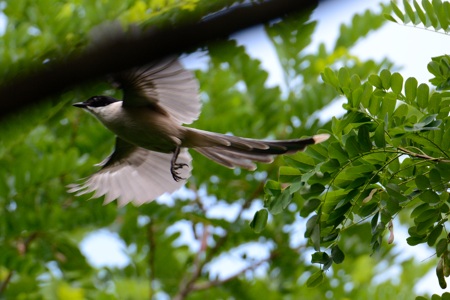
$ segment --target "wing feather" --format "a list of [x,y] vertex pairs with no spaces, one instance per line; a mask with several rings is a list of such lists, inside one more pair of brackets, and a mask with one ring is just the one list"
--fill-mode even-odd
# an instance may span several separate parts
[[[172,153],[163,153],[151,151],[130,144],[117,137],[115,150],[104,163],[102,169],[80,184],[71,185],[69,191],[80,195],[94,192],[93,199],[105,195],[104,204],[110,203],[117,198],[119,206],[123,206],[130,202],[139,205],[151,201],[165,193],[171,193],[178,189],[185,184],[185,180],[175,181],[170,172]],[[189,165],[179,170],[181,177],[187,179],[191,173],[191,157],[186,149],[182,149],[178,157],[177,162]]]
[[194,75],[189,71],[184,68],[178,60],[171,58],[155,63],[113,76],[115,80],[123,90],[124,94],[123,99],[123,106],[139,106],[158,105],[180,124],[189,124],[198,118],[201,108],[201,104],[198,92],[198,83]]

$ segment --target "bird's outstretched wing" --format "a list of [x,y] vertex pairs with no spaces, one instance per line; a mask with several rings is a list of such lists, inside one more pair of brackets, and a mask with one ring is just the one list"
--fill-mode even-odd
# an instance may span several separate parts
[[181,124],[189,124],[196,120],[200,114],[201,106],[198,91],[198,82],[192,73],[184,68],[177,59],[170,58],[122,73],[113,76],[113,79],[123,91],[123,105],[130,107],[150,106],[157,105],[164,109],[171,117]]
[[[162,153],[150,151],[130,144],[120,138],[116,138],[116,143],[114,152],[100,164],[102,169],[90,177],[83,183],[69,186],[69,192],[76,193],[79,195],[95,192],[92,198],[98,198],[105,194],[104,204],[110,203],[117,198],[119,206],[123,206],[130,202],[139,205],[153,200],[164,193],[171,193],[185,184],[185,180],[174,181],[170,172],[172,153]],[[192,169],[191,164],[192,159],[186,149],[182,149],[178,157],[177,162],[188,165],[179,170],[180,177],[185,178],[189,177]]]

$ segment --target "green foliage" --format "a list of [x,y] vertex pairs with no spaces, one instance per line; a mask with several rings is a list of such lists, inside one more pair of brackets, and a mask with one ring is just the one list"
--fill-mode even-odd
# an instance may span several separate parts
[[[414,26],[421,25],[427,29],[431,27],[436,31],[448,34],[450,27],[450,4],[448,1],[436,0],[431,1],[427,0],[422,0],[421,5],[415,0],[414,0],[412,6],[409,0],[403,0],[403,12],[393,0],[391,3],[395,17],[393,15],[385,14],[385,18],[393,22],[407,25],[411,24]],[[449,73],[449,59],[448,55],[443,55],[438,57],[432,58],[432,60],[428,65],[428,69],[435,77],[429,81],[439,90],[448,90],[450,86]]]
[[[311,262],[321,264],[324,270],[328,269],[332,262],[340,262],[331,258],[337,246],[337,242],[345,231],[361,222],[371,219],[372,235],[371,243],[373,251],[379,250],[384,236],[393,219],[401,212],[411,210],[410,216],[414,223],[410,225],[408,243],[414,245],[425,243],[432,247],[443,233],[443,225],[448,221],[449,205],[448,183],[450,179],[449,165],[450,161],[450,140],[449,93],[434,91],[427,85],[418,83],[415,78],[404,79],[400,74],[384,69],[377,75],[370,75],[366,81],[361,81],[357,74],[351,76],[348,68],[341,68],[337,73],[327,68],[322,75],[323,80],[347,98],[347,103],[343,105],[347,112],[342,119],[333,118],[330,132],[333,136],[327,142],[311,147],[286,161],[290,166],[297,169],[296,177],[300,177],[299,192],[305,204],[301,212],[303,217],[315,212],[308,221],[305,234],[316,251]],[[446,287],[445,279],[449,274],[447,239],[441,239],[436,248],[439,259],[436,271],[442,288]],[[331,248],[331,256],[324,256],[321,247]],[[293,193],[292,185],[284,191]]]
[[[322,131],[332,133],[332,138],[324,144],[309,147],[306,152],[279,159],[270,165],[259,165],[257,173],[226,169],[199,156],[194,156],[194,171],[189,183],[190,201],[183,196],[170,203],[155,202],[139,207],[117,208],[113,203],[104,207],[99,199],[92,200],[67,194],[65,186],[94,172],[92,165],[102,160],[111,150],[114,137],[90,116],[72,108],[70,104],[97,94],[113,94],[108,85],[95,83],[69,92],[0,122],[0,297],[7,299],[143,299],[148,298],[235,299],[321,299],[326,297],[360,299],[412,298],[414,285],[434,262],[417,263],[411,259],[398,262],[397,255],[381,245],[386,230],[394,231],[389,222],[407,208],[413,223],[408,240],[410,244],[426,243],[435,248],[440,260],[438,278],[443,281],[448,269],[448,241],[445,235],[448,195],[447,150],[449,146],[448,95],[389,71],[390,61],[362,61],[351,54],[351,48],[360,38],[381,26],[383,17],[367,11],[342,27],[334,50],[328,52],[322,44],[313,54],[306,52],[316,25],[308,14],[293,16],[266,26],[266,32],[277,52],[285,75],[286,91],[265,85],[267,76],[261,65],[232,40],[207,45],[208,66],[196,72],[204,104],[201,116],[194,126],[203,129],[257,138],[292,138],[312,135]],[[174,24],[188,18],[198,19],[227,7],[236,1],[189,0],[183,1],[23,1],[8,1],[3,11],[8,17],[7,29],[0,42],[2,78],[13,76],[49,59],[60,58],[83,49],[87,42],[89,30],[103,21],[119,19],[125,27],[132,22],[144,27]],[[126,245],[125,254],[131,262],[124,267],[94,267],[80,250],[79,242],[100,228],[113,232]],[[337,97],[338,92],[349,99],[345,106],[348,112],[342,119],[319,121],[320,111]],[[223,278],[213,272],[215,262],[229,255],[247,266]],[[399,265],[403,271],[398,279],[401,284],[392,281],[374,282],[371,277],[380,274],[378,262]],[[443,91],[448,80],[447,59],[442,56],[430,67]],[[250,244],[268,252],[265,258],[242,250]],[[327,66],[344,66],[338,73]],[[192,241],[186,242],[185,232],[192,234]],[[312,246],[314,253],[304,251]]]
[[[335,45],[335,50],[342,48],[347,49],[356,44],[359,39],[367,35],[370,31],[374,31],[381,27],[384,23],[384,20],[380,18],[378,14],[374,13],[370,10],[366,10],[363,14],[355,14],[350,25],[341,24],[339,37]],[[382,6],[384,13],[388,13],[390,7],[386,6]]]
[[420,24],[426,28],[433,27],[435,31],[442,30],[446,33],[449,31],[450,19],[450,4],[448,1],[436,0],[428,1],[430,0],[422,0],[420,4],[415,0],[411,1],[407,0],[403,0],[403,10],[399,8],[395,2],[391,0],[391,4],[395,17],[389,14],[385,14],[386,19],[396,23],[409,24],[416,26]]
[[436,86],[437,90],[450,90],[450,55],[444,55],[442,56],[432,58],[432,61],[428,65],[428,71],[434,75],[435,77],[429,80],[431,83]]

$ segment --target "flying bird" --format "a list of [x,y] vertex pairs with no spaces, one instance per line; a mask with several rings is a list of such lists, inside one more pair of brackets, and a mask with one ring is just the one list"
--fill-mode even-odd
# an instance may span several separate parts
[[244,138],[200,130],[182,126],[182,124],[190,124],[198,118],[201,108],[198,90],[199,86],[193,74],[184,68],[178,60],[170,58],[149,65],[113,75],[113,81],[123,90],[123,101],[107,96],[94,96],[83,102],[72,104],[77,107],[82,108],[92,114],[105,126],[116,135],[115,148],[112,154],[99,164],[101,169],[83,182],[69,186],[69,191],[79,195],[94,192],[93,199],[105,195],[104,204],[117,200],[120,207],[132,201],[136,206],[148,202],[163,194],[173,192],[181,187],[191,175],[191,156],[186,149],[191,148],[217,163],[229,168],[239,167],[251,170],[257,169],[254,162],[271,163],[274,155],[290,154],[303,150],[309,145],[320,143],[328,139],[329,134],[319,134],[309,138],[271,141]]

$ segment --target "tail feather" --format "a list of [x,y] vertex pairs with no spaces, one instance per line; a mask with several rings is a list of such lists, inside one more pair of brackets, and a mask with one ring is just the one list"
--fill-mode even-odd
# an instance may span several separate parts
[[196,151],[219,164],[229,168],[241,167],[250,170],[256,170],[256,165],[252,161],[243,157],[236,156],[236,155],[231,153],[227,153],[219,149],[207,148],[194,148]]
[[183,146],[192,148],[206,157],[228,168],[240,167],[251,170],[257,169],[253,162],[269,163],[273,161],[273,156],[283,154],[292,154],[303,150],[309,145],[320,143],[330,138],[328,134],[321,134],[308,138],[288,140],[276,140],[272,141],[258,140],[226,135],[193,129],[189,129],[186,139]]

